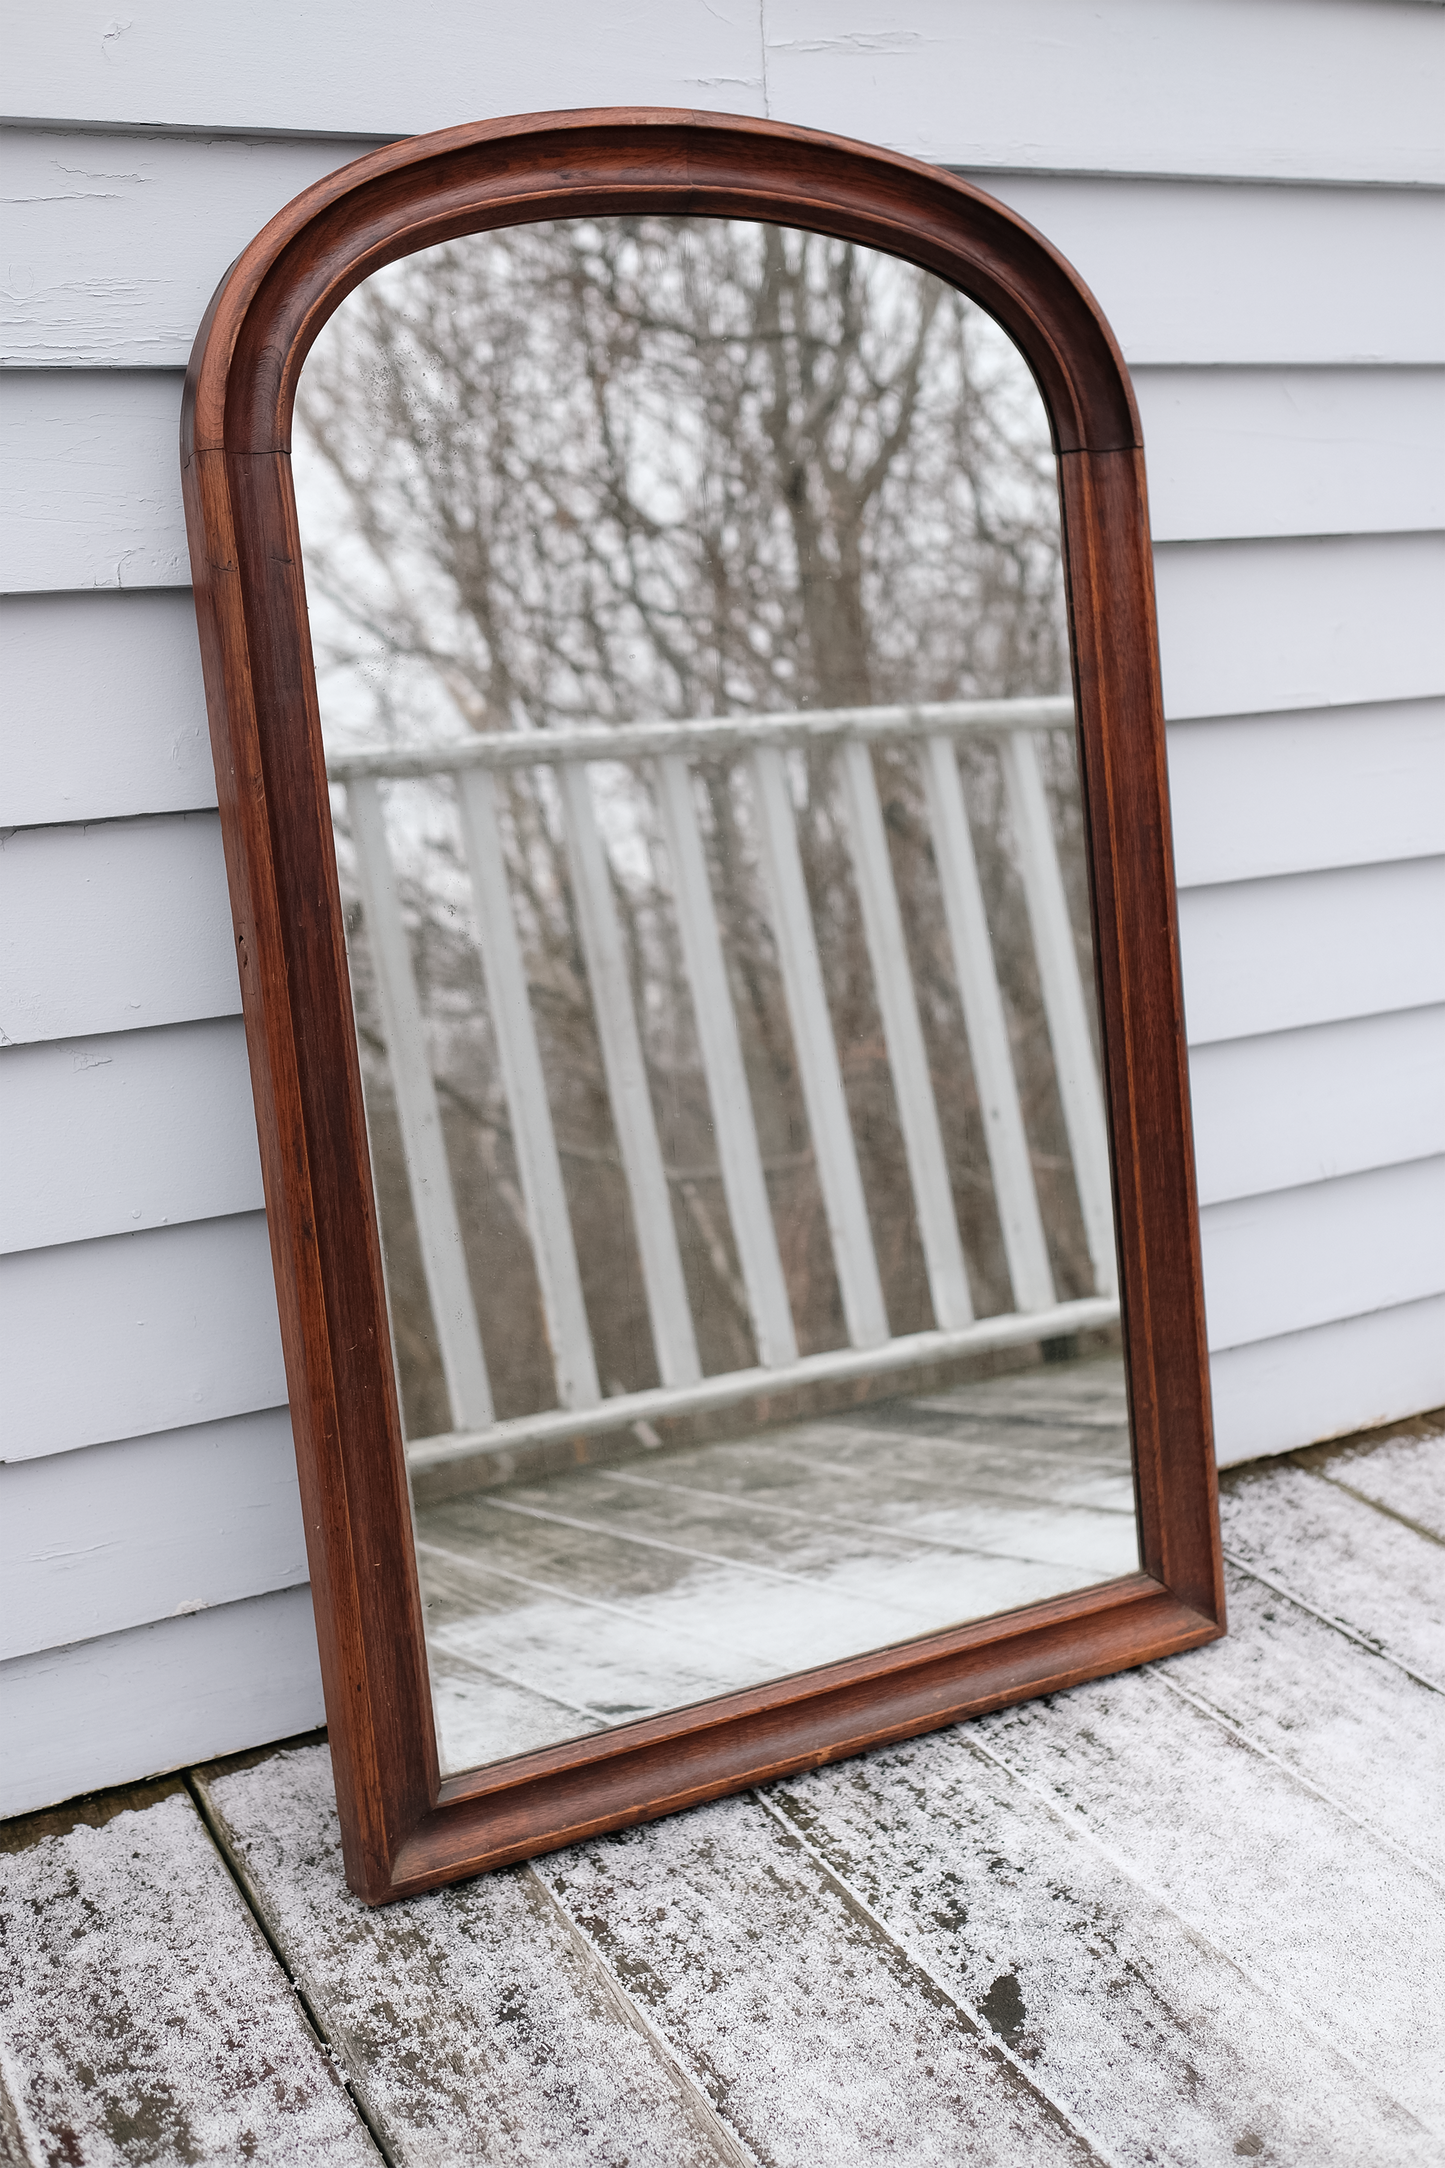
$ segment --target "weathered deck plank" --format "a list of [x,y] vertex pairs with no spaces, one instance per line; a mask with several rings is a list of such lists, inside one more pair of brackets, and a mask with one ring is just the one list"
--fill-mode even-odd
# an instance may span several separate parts
[[981,2011],[1045,2085],[1092,2125],[1118,2168],[1227,2168],[1249,2156],[1312,2168],[1375,2168],[1436,2159],[1436,2143],[1327,2042],[1302,2050],[1296,2027],[1266,1990],[1187,1923],[1067,1812],[1004,1768],[964,1727],[777,1786],[773,1803],[953,1991]]
[[1002,2042],[928,1969],[914,1961],[805,1846],[756,1801],[734,1800],[541,1860],[536,1870],[679,2051],[721,2113],[768,2168],[866,2168],[883,2159],[917,2168],[1095,2162],[1107,2159]]
[[1438,2138],[1445,2134],[1445,2036],[1437,2006],[1438,1981],[1445,1973],[1445,1922],[1439,1881],[1383,1845],[1284,1766],[1178,1695],[1156,1673],[1125,1675],[981,1720],[975,1737],[1021,1780],[1065,1811],[1140,1882],[1277,1999],[1313,2052],[1324,2043],[1345,2054]]
[[382,1911],[370,1911],[345,1890],[328,1752],[317,1745],[197,1775],[217,1826],[398,2168],[446,2168],[480,2162],[569,2168],[740,2168],[744,2159],[702,2095],[642,2023],[624,1984],[608,1974],[528,1869],[506,1871]]
[[1445,1411],[1436,1411],[1402,1435],[1351,1447],[1310,1448],[1295,1458],[1313,1472],[1408,1522],[1418,1531],[1445,1543]]
[[1370,1507],[1318,1473],[1296,1465],[1275,1465],[1244,1474],[1221,1487],[1221,1520],[1226,1552],[1274,1586],[1294,1594],[1329,1619],[1445,1691],[1445,1576],[1439,1542]]
[[0,1918],[6,1955],[0,1978],[0,2033],[18,2157],[34,2164],[187,2163],[286,2162],[300,2168],[363,2168],[380,2156],[218,1855],[192,1800],[178,1780],[9,1823],[0,1833]]

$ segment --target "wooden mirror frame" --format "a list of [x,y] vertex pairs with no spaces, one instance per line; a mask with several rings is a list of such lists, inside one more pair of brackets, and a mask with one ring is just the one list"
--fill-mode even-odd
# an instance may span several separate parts
[[[507,118],[411,139],[360,159],[305,191],[249,245],[220,287],[196,336],[181,422],[184,490],[207,697],[346,1871],[353,1890],[375,1904],[1214,1639],[1225,1624],[1142,432],[1123,360],[1094,300],[1064,260],[1016,214],[946,172],[844,140],[762,121],[681,111],[626,109]],[[444,1779],[440,1777],[289,454],[296,381],[313,340],[343,297],[387,262],[470,232],[548,218],[652,212],[768,220],[864,244],[920,265],[975,299],[1011,334],[1036,376],[1055,434],[1113,1173],[1142,1571],[1095,1587]]]

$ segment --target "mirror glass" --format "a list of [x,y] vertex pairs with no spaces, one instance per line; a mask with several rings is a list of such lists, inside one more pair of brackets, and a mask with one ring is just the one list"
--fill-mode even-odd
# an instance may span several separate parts
[[1115,1578],[1139,1563],[1053,454],[1043,403],[1017,349],[982,309],[918,268],[840,241],[768,224],[650,216],[542,223],[464,238],[396,263],[357,288],[325,328],[302,373],[293,462],[442,1768],[453,1773]]

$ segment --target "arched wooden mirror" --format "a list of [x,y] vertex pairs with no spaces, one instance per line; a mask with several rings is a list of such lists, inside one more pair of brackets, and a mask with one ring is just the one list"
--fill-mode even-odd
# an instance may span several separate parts
[[1142,450],[1126,373],[1092,299],[1037,234],[977,191],[908,160],[769,123],[625,111],[506,120],[412,141],[364,159],[298,198],[239,259],[199,334],[182,448],[195,582],[338,1795],[352,1886],[376,1902],[1211,1638],[1223,1621]]

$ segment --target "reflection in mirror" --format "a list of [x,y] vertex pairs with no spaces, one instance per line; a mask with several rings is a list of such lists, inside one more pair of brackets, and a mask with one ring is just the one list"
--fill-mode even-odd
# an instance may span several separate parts
[[453,1772],[1108,1580],[1138,1566],[1053,457],[1043,405],[1019,353],[982,310],[916,267],[817,235],[735,221],[645,217],[553,222],[465,238],[384,269],[341,305],[304,369],[293,456],[442,1768]]

